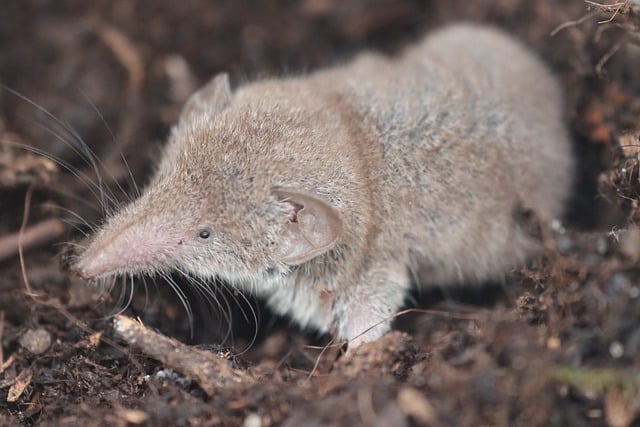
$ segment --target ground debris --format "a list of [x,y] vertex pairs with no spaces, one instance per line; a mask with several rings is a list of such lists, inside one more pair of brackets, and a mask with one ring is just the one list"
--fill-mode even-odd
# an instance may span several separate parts
[[180,372],[195,380],[202,389],[210,396],[220,394],[222,390],[227,390],[248,383],[252,383],[260,379],[251,377],[247,372],[231,368],[227,359],[220,354],[213,354],[209,352],[185,345],[175,340],[147,328],[135,320],[119,314],[114,319],[113,324],[115,336],[141,351],[145,355],[161,362],[166,366]]
[[56,163],[36,153],[30,152],[31,145],[27,144],[17,135],[3,130],[1,120],[0,122],[0,189],[5,188],[13,188],[33,184],[44,187],[51,186],[59,172]]
[[51,344],[51,336],[48,331],[42,328],[34,329],[27,330],[24,334],[20,339],[20,345],[32,353],[36,355],[40,355],[47,351],[47,350]]

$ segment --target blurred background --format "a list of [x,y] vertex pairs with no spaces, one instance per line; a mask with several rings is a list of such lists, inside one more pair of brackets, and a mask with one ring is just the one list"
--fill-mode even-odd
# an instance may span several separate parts
[[[287,424],[326,425],[372,425],[358,410],[361,389],[371,390],[382,425],[405,422],[409,425],[633,425],[640,409],[637,380],[624,399],[611,391],[625,388],[624,371],[640,368],[640,338],[637,318],[640,236],[635,225],[638,220],[638,154],[640,126],[640,4],[630,1],[596,3],[582,0],[492,0],[473,2],[461,0],[180,0],[3,0],[0,10],[0,151],[0,335],[5,356],[15,357],[1,372],[7,385],[30,366],[34,373],[21,397],[8,402],[8,385],[0,389],[0,423],[31,425],[124,425],[131,420],[110,409],[122,406],[147,410],[143,424],[240,425],[253,412],[259,413],[261,425]],[[300,385],[317,358],[304,344],[326,342],[326,337],[307,336],[287,327],[286,320],[273,318],[259,303],[223,289],[220,298],[230,302],[219,311],[193,293],[194,325],[168,286],[128,282],[98,300],[96,290],[68,274],[65,258],[88,229],[83,220],[95,225],[114,205],[95,195],[79,173],[107,187],[121,202],[134,192],[132,179],[143,186],[186,97],[217,72],[228,71],[235,86],[256,78],[297,74],[344,61],[365,48],[393,54],[435,27],[462,20],[495,24],[525,41],[546,60],[562,81],[566,97],[566,116],[581,164],[573,200],[563,227],[541,232],[547,247],[545,259],[518,272],[506,283],[473,290],[434,291],[416,296],[425,306],[450,312],[473,311],[474,320],[418,315],[400,320],[397,327],[411,334],[415,351],[379,361],[372,379],[361,364],[348,376],[333,375],[334,386],[320,390]],[[13,238],[23,222],[25,195],[33,190],[27,227],[42,224],[24,258],[31,286],[97,330],[108,328],[108,314],[132,299],[128,313],[182,341],[199,344],[223,343],[259,369],[271,369],[272,381],[250,391],[231,389],[213,403],[196,391],[168,381],[163,393],[150,393],[139,370],[130,368],[128,359],[108,346],[88,343],[86,333],[63,312],[27,297]],[[410,415],[398,392],[403,386],[427,396],[431,415]],[[20,341],[27,331],[44,329],[53,342],[41,353],[30,351]],[[588,387],[574,379],[582,375],[596,377],[595,366],[610,369],[616,379],[613,390],[597,382]],[[566,364],[583,369],[570,378],[555,376],[555,367]],[[150,375],[162,368],[157,362],[142,358],[143,371]],[[95,165],[86,161],[87,146],[94,154]]]

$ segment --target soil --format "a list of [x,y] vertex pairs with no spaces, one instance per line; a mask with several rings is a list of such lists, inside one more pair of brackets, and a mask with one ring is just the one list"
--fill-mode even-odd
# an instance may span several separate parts
[[[640,426],[640,240],[638,196],[640,192],[640,6],[637,1],[608,2],[611,6],[576,0],[496,0],[477,2],[458,0],[280,0],[257,2],[242,0],[148,0],[4,0],[0,18],[0,183],[0,425],[74,426],[78,425],[295,426],[634,426]],[[472,288],[438,288],[415,295],[413,309],[397,318],[394,332],[343,357],[329,339],[300,332],[256,301],[217,284],[219,308],[180,283],[193,312],[190,316],[169,283],[156,280],[119,282],[106,294],[70,275],[66,259],[90,226],[98,223],[110,206],[109,193],[122,202],[135,192],[131,179],[143,184],[186,96],[218,71],[230,71],[234,85],[262,76],[298,73],[343,61],[364,48],[393,53],[431,29],[456,19],[493,23],[525,40],[549,63],[565,85],[567,116],[580,165],[574,197],[564,222],[549,225],[530,221],[545,248],[543,256],[498,283]],[[146,326],[123,333],[123,317],[113,317],[120,309]],[[86,143],[100,163],[93,166],[78,141]],[[15,252],[20,240],[24,251],[24,268]],[[107,194],[88,182],[102,182]]]

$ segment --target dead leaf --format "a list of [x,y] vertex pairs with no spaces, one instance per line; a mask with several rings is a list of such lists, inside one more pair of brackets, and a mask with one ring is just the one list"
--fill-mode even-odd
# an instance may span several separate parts
[[6,400],[11,403],[16,402],[22,395],[31,382],[33,374],[32,369],[28,368],[20,372],[20,374],[16,377],[15,381],[8,391],[7,399]]

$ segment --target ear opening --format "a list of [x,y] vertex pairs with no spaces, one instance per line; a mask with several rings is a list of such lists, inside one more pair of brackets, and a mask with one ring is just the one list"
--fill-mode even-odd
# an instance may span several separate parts
[[287,203],[293,207],[293,212],[289,218],[283,234],[276,243],[277,247],[277,257],[279,261],[289,265],[297,265],[305,262],[331,249],[335,244],[342,232],[342,221],[337,211],[327,201],[312,193],[297,189],[276,189],[271,193],[282,203]]
[[232,94],[229,81],[229,77],[227,73],[219,73],[210,80],[207,84],[191,95],[184,105],[181,115],[181,119],[183,119],[197,114],[206,112],[214,114],[227,108],[230,104],[232,100]]

